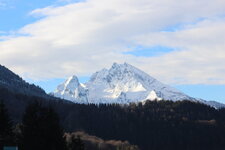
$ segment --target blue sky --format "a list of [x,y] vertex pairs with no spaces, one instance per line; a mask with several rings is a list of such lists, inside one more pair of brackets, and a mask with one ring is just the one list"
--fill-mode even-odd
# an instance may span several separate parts
[[35,21],[37,19],[35,18],[30,16],[29,13],[30,12],[35,9],[37,8],[41,8],[46,6],[51,5],[54,3],[54,0],[46,0],[41,2],[37,0],[28,1],[24,0],[1,0],[0,2],[1,2],[3,6],[0,5],[0,18],[1,20],[0,31],[6,31],[4,32],[14,31],[24,26],[25,25]]
[[149,47],[145,47],[141,45],[138,45],[132,48],[133,49],[132,51],[124,52],[124,54],[137,56],[138,57],[150,57],[162,55],[169,52],[176,50],[176,49],[168,47],[158,45],[156,46]]
[[225,102],[224,98],[225,96],[224,94],[225,90],[225,85],[174,85],[174,87],[189,95],[194,97],[203,99],[208,100],[214,100],[219,101],[224,103]]
[[[85,82],[92,73],[103,68],[109,68],[113,62],[123,63],[127,62],[145,71],[154,77],[165,83],[177,88],[190,96],[202,98],[208,100],[216,100],[225,103],[225,50],[224,42],[225,36],[225,23],[224,19],[225,11],[225,3],[219,0],[212,1],[208,0],[202,0],[196,1],[192,0],[181,3],[177,0],[173,1],[155,0],[151,1],[145,0],[125,2],[117,0],[90,0],[86,1],[70,0],[47,0],[43,1],[33,0],[0,0],[0,47],[1,51],[0,56],[0,63],[8,67],[31,83],[35,83],[43,88],[48,92],[53,91],[57,85],[65,80],[65,78],[74,74],[78,76],[81,82]],[[200,6],[206,3],[210,4],[204,10]]]
[[59,6],[68,4],[74,2],[75,2],[79,0],[70,0],[66,1],[52,0],[46,0],[42,1],[38,0],[29,0],[31,1],[23,0],[0,0],[0,18],[2,21],[1,20],[0,31],[8,32],[13,31],[14,31],[30,23],[34,22],[40,18],[32,17],[29,13],[35,9],[42,8],[50,6]]

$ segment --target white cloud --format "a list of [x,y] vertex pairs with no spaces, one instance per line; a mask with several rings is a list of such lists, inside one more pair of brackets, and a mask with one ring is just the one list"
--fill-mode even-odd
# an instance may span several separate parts
[[[152,64],[152,61],[159,62],[165,62],[152,65],[154,69],[161,68],[165,68],[159,72],[158,71],[158,76],[163,76],[167,75],[167,80],[171,82],[178,83],[190,83],[195,84],[199,83],[218,84],[225,84],[224,80],[225,68],[224,69],[225,61],[225,45],[224,41],[225,37],[225,21],[219,20],[206,20],[194,25],[189,26],[183,30],[174,32],[168,32],[154,33],[147,35],[149,36],[144,35],[137,38],[138,43],[142,45],[162,45],[170,47],[174,47],[180,49],[160,57],[152,59],[147,60]],[[174,78],[174,80],[170,79]]]
[[[38,21],[28,25],[19,30],[18,33],[26,34],[30,36],[19,36],[0,42],[0,47],[1,51],[0,56],[1,63],[6,65],[21,75],[31,78],[49,78],[69,76],[73,74],[82,75],[90,74],[99,69],[110,66],[114,61],[119,62],[127,62],[141,68],[153,76],[167,83],[188,83],[221,84],[225,84],[225,50],[224,40],[225,38],[225,22],[222,16],[225,12],[225,1],[219,0],[201,0],[197,1],[193,0],[186,1],[172,0],[106,0],[90,0],[82,2],[71,4],[59,7],[49,7],[35,10],[30,14],[35,15],[40,15],[44,17]],[[138,44],[146,46],[161,45],[180,49],[162,56],[148,57],[138,57],[122,53],[131,49],[127,48]],[[173,32],[163,32],[167,27],[181,25],[181,29]]]

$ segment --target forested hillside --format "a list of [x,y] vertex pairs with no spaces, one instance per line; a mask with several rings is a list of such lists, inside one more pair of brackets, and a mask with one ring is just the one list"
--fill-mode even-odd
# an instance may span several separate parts
[[221,150],[225,149],[225,109],[217,110],[208,106],[199,103],[195,103],[188,101],[175,102],[169,101],[148,101],[144,104],[116,105],[117,104],[108,105],[104,104],[96,105],[93,104],[89,105],[76,104],[65,101],[59,99],[51,100],[19,94],[12,93],[6,89],[0,89],[0,97],[6,105],[15,124],[21,122],[22,116],[27,105],[28,104],[38,100],[44,106],[50,106],[58,113],[60,120],[65,132],[84,131],[89,134],[97,136],[106,140],[110,140],[114,139],[117,140],[128,141],[132,144],[139,146],[141,150],[166,150],[171,149],[176,150],[197,150],[201,149],[208,150]]
[[49,97],[42,88],[39,87],[33,84],[30,84],[28,83],[19,76],[11,71],[7,68],[3,66],[0,65],[0,88],[6,88],[11,91],[15,93],[18,93],[26,95],[32,95],[42,97]]

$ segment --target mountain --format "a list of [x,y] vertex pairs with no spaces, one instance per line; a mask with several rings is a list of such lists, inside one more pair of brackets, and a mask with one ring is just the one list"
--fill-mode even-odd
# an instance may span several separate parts
[[19,93],[21,94],[37,96],[42,97],[48,96],[45,92],[44,90],[39,87],[34,85],[35,84],[30,84],[25,81],[20,77],[5,67],[1,65],[0,66],[0,86],[1,88],[5,88],[15,93]]
[[93,103],[97,104],[102,103],[118,103],[125,104],[133,102],[138,102],[147,100],[163,100],[161,99],[174,101],[183,100],[187,100],[196,101],[210,105],[217,108],[225,105],[215,102],[209,102],[202,100],[198,100],[187,95],[179,91],[178,90],[160,82],[146,73],[131,65],[126,63],[120,64],[114,63],[110,69],[103,69],[93,74],[88,82],[84,84],[80,84],[76,76],[71,77],[62,84],[58,86],[56,90],[53,93],[54,96],[72,101],[78,103]]
[[174,101],[182,99],[190,99],[190,97],[158,81],[144,72],[126,63],[120,64],[114,63],[109,70],[104,69],[92,75],[91,79],[85,85],[89,92],[89,96],[88,98],[91,103],[99,102],[108,103],[106,102],[113,103],[124,103],[137,102],[142,100],[151,99],[149,100],[161,99],[174,100]]
[[58,97],[72,101],[76,100],[77,103],[88,103],[88,95],[87,97],[88,91],[83,84],[80,84],[77,77],[76,76],[72,76],[63,83],[58,86],[56,92],[55,90],[54,96]]

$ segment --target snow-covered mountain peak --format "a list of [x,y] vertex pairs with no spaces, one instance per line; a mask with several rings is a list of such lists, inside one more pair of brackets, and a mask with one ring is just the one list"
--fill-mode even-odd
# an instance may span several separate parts
[[73,88],[73,89],[79,86],[79,81],[77,77],[77,75],[76,77],[75,75],[70,77],[66,80],[65,85],[66,87],[70,89]]
[[127,63],[120,64],[114,62],[110,69],[103,69],[93,74],[88,82],[84,84],[80,84],[76,76],[71,77],[62,84],[58,86],[57,90],[54,93],[55,96],[70,100],[75,102],[82,103],[121,103],[142,102],[147,99],[152,100],[171,100],[175,101],[182,100],[188,100],[197,101],[197,100],[183,93],[178,90],[160,82],[143,71]]
[[143,83],[147,77],[150,82],[151,82],[155,80],[155,79],[144,72],[140,70],[133,66],[126,63],[122,64],[113,63],[112,67],[109,69],[103,69],[100,71],[99,71],[92,75],[91,80],[88,82],[102,81],[106,81],[109,83],[110,83],[114,80],[121,81],[125,80],[128,81],[136,79],[134,80],[141,80]]
[[72,76],[68,78],[65,82],[61,84],[57,87],[56,92],[68,91],[72,91],[76,89],[80,84],[78,78],[76,76]]
[[86,90],[86,93],[81,95],[86,95],[89,102],[94,103],[119,103],[138,102],[138,101],[150,98],[151,99],[156,99],[178,100],[189,99],[190,97],[173,88],[170,87],[158,81],[146,73],[131,65],[126,63],[122,64],[115,63],[108,69],[103,69],[94,73],[91,77],[89,81],[82,86],[79,82],[76,76],[71,77],[62,84],[58,86],[57,90],[55,92],[56,96],[65,98],[65,96],[70,99],[76,100],[72,98],[77,98],[78,92]]
[[53,94],[54,96],[69,100],[76,102],[82,103],[86,103],[88,102],[87,98],[87,94],[88,94],[87,90],[83,84],[80,84],[78,79],[76,75],[69,77],[64,83],[60,84],[54,92]]

